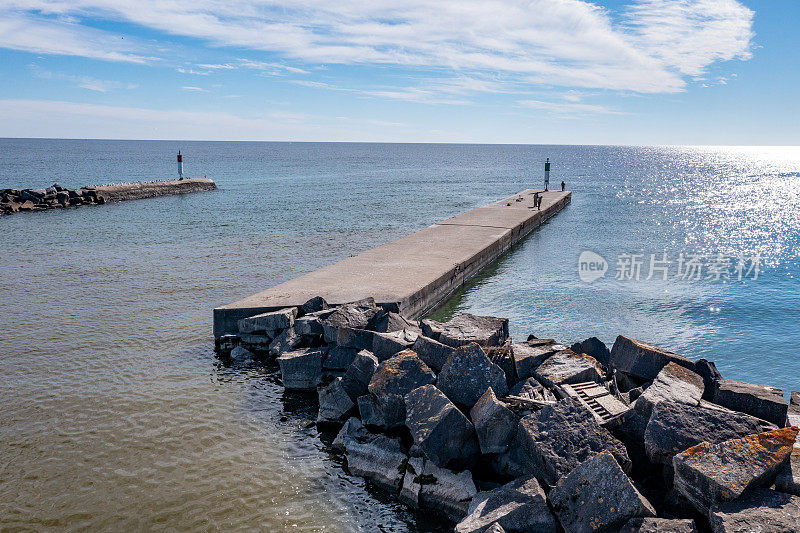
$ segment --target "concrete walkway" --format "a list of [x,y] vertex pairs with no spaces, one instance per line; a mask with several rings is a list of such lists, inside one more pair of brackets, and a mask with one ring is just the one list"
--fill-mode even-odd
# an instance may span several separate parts
[[237,322],[240,318],[280,308],[301,305],[312,297],[321,296],[332,304],[341,304],[368,297],[409,317],[417,317],[432,309],[541,224],[564,208],[571,200],[571,192],[551,191],[544,193],[541,211],[533,208],[534,189],[525,191],[445,220],[415,233],[288,281],[256,294],[214,310],[214,337],[237,332]]

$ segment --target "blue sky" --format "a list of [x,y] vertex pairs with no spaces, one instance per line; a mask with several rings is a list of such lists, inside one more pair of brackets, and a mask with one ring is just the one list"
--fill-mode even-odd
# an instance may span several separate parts
[[701,144],[800,145],[800,107],[795,96],[800,85],[800,41],[795,26],[800,17],[798,0],[760,2],[725,0],[636,0],[596,3],[573,0],[322,1],[216,0],[0,0],[0,137],[338,141],[534,143],[559,144]]

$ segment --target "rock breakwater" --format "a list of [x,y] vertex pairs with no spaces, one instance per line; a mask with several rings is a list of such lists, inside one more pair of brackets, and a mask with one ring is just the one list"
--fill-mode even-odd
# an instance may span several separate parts
[[378,305],[370,298],[332,308],[319,296],[302,305],[240,319],[237,333],[220,336],[215,344],[220,357],[234,360],[275,359],[286,389],[304,390],[319,397],[318,424],[339,428],[332,447],[344,455],[348,470],[413,507],[428,510],[453,524],[457,533],[529,531],[537,532],[632,531],[693,532],[800,531],[800,444],[797,439],[800,419],[800,394],[787,403],[779,389],[724,379],[710,361],[692,359],[621,335],[610,350],[595,337],[570,346],[532,336],[520,343],[508,337],[508,319],[461,314],[445,324],[431,320],[412,321]]
[[63,187],[57,183],[45,189],[0,189],[0,214],[6,215],[24,211],[39,211],[51,209],[74,207],[84,205],[100,205],[110,202],[148,198],[160,196],[212,190],[218,188],[212,179],[198,178],[197,179],[169,180],[94,186],[88,186],[77,189]]

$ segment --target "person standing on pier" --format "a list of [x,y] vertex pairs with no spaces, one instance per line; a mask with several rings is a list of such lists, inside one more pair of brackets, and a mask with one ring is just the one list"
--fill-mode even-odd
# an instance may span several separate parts
[[545,163],[545,173],[544,182],[545,188],[543,189],[547,192],[549,187],[550,169],[550,162],[548,157]]
[[561,191],[564,192],[565,190],[565,183],[562,179],[561,186]]

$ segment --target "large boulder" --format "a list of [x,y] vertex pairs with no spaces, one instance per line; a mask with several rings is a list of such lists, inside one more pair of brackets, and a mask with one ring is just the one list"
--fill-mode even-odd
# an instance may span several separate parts
[[243,363],[251,361],[254,359],[254,354],[243,346],[236,346],[231,350],[230,355],[231,360],[238,363]]
[[423,335],[434,340],[439,341],[439,337],[441,333],[444,328],[444,324],[440,322],[434,320],[428,319],[422,319],[420,322],[420,328]]
[[491,386],[473,406],[470,412],[470,417],[475,427],[481,452],[485,454],[493,453],[497,454],[507,452],[509,443],[515,434],[519,418],[504,404],[498,400]]
[[427,479],[422,477],[424,466],[426,460],[422,457],[410,456],[405,465],[401,489],[399,495],[399,499],[405,504],[414,508],[419,508],[419,497],[423,483]]
[[705,359],[701,359],[695,362],[695,372],[703,378],[704,384],[704,388],[703,399],[709,401],[713,401],[715,391],[718,381],[723,378],[721,374],[717,369],[715,363]]
[[456,533],[485,533],[495,524],[501,526],[507,532],[555,533],[557,529],[556,521],[547,504],[544,491],[534,476],[524,477],[492,490],[477,493],[473,498],[466,517],[455,526]]
[[376,320],[383,314],[382,309],[376,305],[373,298],[369,298],[355,302],[346,304],[340,306],[323,321],[323,327],[326,342],[333,343],[337,343],[339,336],[339,329],[343,328],[361,330],[374,330]]
[[326,310],[330,307],[326,300],[322,296],[317,296],[310,299],[303,304],[301,308],[304,314],[318,313]]
[[794,533],[800,531],[800,497],[795,496],[767,489],[755,489],[735,500],[723,504],[713,509],[709,516],[713,533]]
[[463,467],[471,465],[479,452],[474,426],[445,395],[433,385],[424,385],[406,394],[405,398],[406,424],[415,442],[432,462],[441,467]]
[[782,390],[774,387],[724,379],[720,379],[717,383],[714,396],[714,403],[721,405],[730,409],[746,413],[768,421],[782,427],[786,424],[788,408],[788,404],[784,398]]
[[706,514],[716,505],[738,498],[746,490],[770,485],[789,459],[798,429],[790,427],[756,434],[715,444],[703,443],[686,450],[673,458],[675,488],[694,505],[699,512]]
[[609,365],[624,372],[646,380],[654,380],[661,369],[669,363],[673,362],[691,370],[694,368],[694,363],[681,355],[620,335],[616,340],[611,351]]
[[647,455],[651,461],[671,465],[673,456],[703,442],[718,443],[762,432],[758,419],[745,414],[722,409],[713,409],[666,401],[657,404],[653,410],[644,434],[644,443]]
[[579,533],[591,531],[618,531],[629,519],[637,517],[656,517],[656,511],[647,499],[636,489],[627,475],[623,472],[614,456],[608,452],[602,452],[586,460],[560,479],[550,492],[548,498],[562,526],[567,533]]
[[788,462],[778,474],[775,480],[775,486],[778,491],[800,496],[800,449],[796,444]]
[[505,374],[507,387],[513,386],[518,380],[515,365],[510,344],[501,346],[489,347],[484,350],[489,360],[494,364],[501,368]]
[[245,347],[250,351],[263,354],[269,352],[269,347],[274,339],[265,334],[241,334],[240,339],[241,345]]
[[379,435],[373,439],[363,442],[355,438],[344,438],[345,454],[349,471],[354,475],[360,476],[370,480],[380,487],[393,492],[399,491],[404,472],[404,467],[407,462],[407,456],[399,439]]
[[273,356],[278,356],[299,346],[302,342],[302,337],[296,334],[294,328],[287,328],[280,333],[270,342],[268,349],[269,354]]
[[297,307],[291,307],[276,311],[264,313],[250,317],[240,319],[238,322],[239,333],[270,332],[291,328],[297,315]]
[[665,401],[676,403],[681,403],[692,406],[697,406],[702,398],[704,389],[704,382],[702,377],[688,369],[671,361],[660,371],[653,382],[635,402],[635,408],[644,417],[649,419],[654,406],[660,402]]
[[372,339],[372,353],[382,361],[387,359],[399,352],[410,348],[414,345],[418,335],[415,331],[400,330],[387,333],[374,333]]
[[342,385],[350,397],[354,400],[368,392],[368,386],[379,365],[378,359],[369,351],[363,350],[356,354],[353,360],[347,369],[342,381]]
[[278,357],[277,361],[280,368],[282,382],[286,389],[295,390],[313,390],[320,384],[322,375],[322,364],[325,354],[324,350],[318,349],[302,349],[300,350],[287,352]]
[[305,315],[294,320],[294,327],[297,334],[305,336],[319,336],[324,334],[322,323],[321,313],[314,313]]
[[694,520],[690,519],[678,519],[656,518],[648,517],[650,518],[631,518],[619,531],[619,533],[697,533],[697,529]]
[[624,445],[612,436],[608,430],[598,425],[594,417],[576,400],[568,398],[521,419],[512,445],[515,449],[517,461],[527,473],[536,475],[539,479],[552,486],[563,476],[570,472],[587,459],[603,451],[610,451],[626,472],[630,471],[631,463]]
[[319,423],[338,422],[348,417],[356,405],[354,401],[343,387],[341,377],[337,377],[329,384],[325,387],[318,390],[319,402],[319,408],[317,420]]
[[527,343],[516,343],[511,345],[512,355],[514,361],[517,378],[521,380],[533,376],[534,371],[548,358],[555,353],[549,346],[532,346]]
[[603,365],[608,365],[610,360],[610,352],[606,345],[596,337],[592,337],[580,342],[572,345],[570,349],[576,353],[582,353],[592,357]]
[[477,316],[466,313],[462,313],[443,325],[437,340],[442,343],[454,347],[464,346],[474,343],[484,347],[502,345],[508,337],[508,319],[483,316]]
[[417,322],[409,320],[397,313],[391,312],[383,314],[376,320],[375,331],[385,333],[406,330],[419,333],[421,331]]
[[419,501],[420,506],[440,512],[453,522],[458,522],[466,516],[471,502],[477,491],[471,472],[467,470],[458,472],[439,467],[430,461],[425,461],[422,474],[418,480],[420,482]]
[[558,389],[563,384],[570,384],[590,381],[601,382],[603,374],[600,365],[594,358],[583,354],[577,354],[569,350],[563,350],[553,355],[536,368],[534,374],[537,379],[547,387]]
[[502,369],[491,362],[478,344],[473,343],[466,346],[459,347],[443,366],[438,378],[438,387],[454,402],[467,407],[472,407],[488,388],[492,387],[497,395],[504,396],[507,391],[506,376]]
[[334,345],[329,349],[328,354],[323,364],[323,368],[326,370],[339,371],[348,369],[355,359],[360,350],[353,348],[342,347]]
[[455,349],[423,335],[419,335],[416,339],[412,348],[425,363],[436,372],[439,373],[449,357],[455,353]]
[[367,430],[359,419],[355,417],[350,417],[343,425],[334,439],[331,445],[333,449],[341,452],[345,452],[345,440],[351,438],[363,442],[373,439],[377,436]]
[[424,385],[432,384],[436,381],[436,377],[432,370],[417,357],[416,353],[411,350],[404,350],[379,365],[369,384],[368,389],[375,399],[382,413],[387,429],[404,425],[406,420],[405,395],[415,389]]
[[365,329],[352,328],[344,326],[341,326],[336,329],[336,337],[331,341],[327,330],[324,339],[331,344],[335,344],[341,347],[352,348],[359,350],[373,350],[374,340],[377,333],[373,331]]
[[376,428],[380,430],[385,430],[388,426],[382,409],[376,398],[370,394],[365,394],[357,398],[357,403],[360,417],[364,424],[371,428]]

